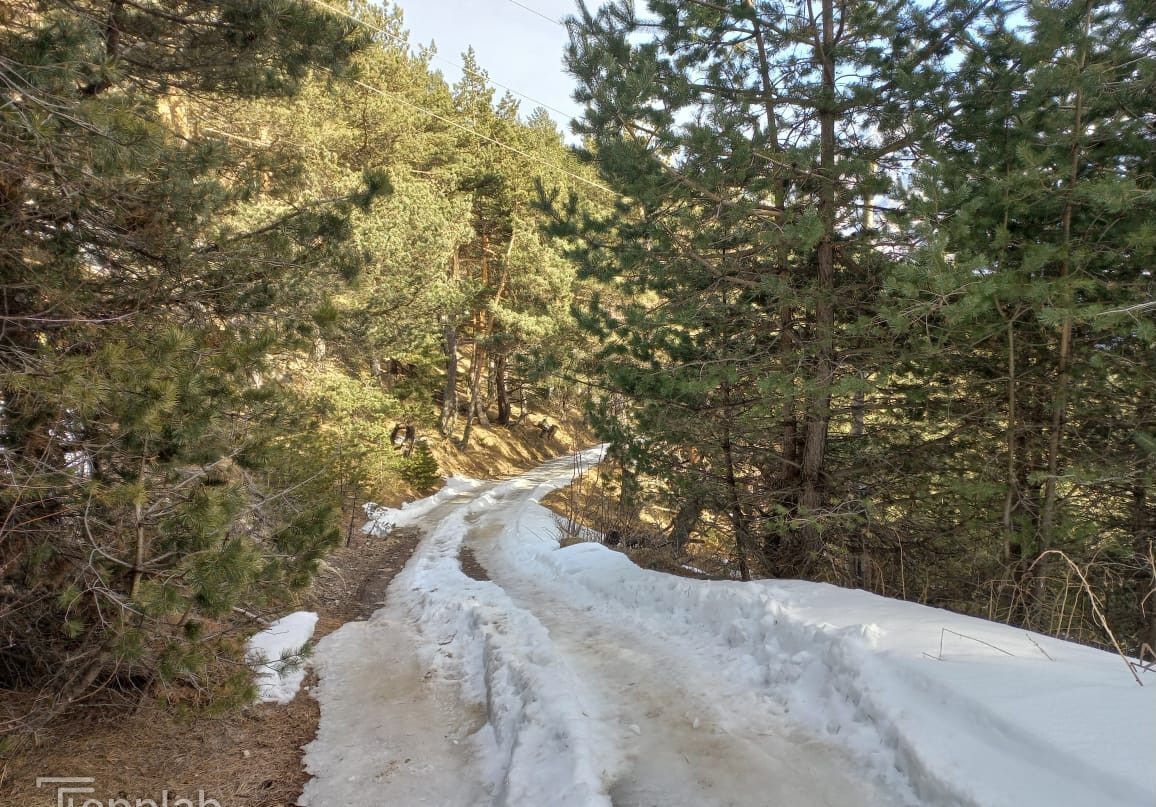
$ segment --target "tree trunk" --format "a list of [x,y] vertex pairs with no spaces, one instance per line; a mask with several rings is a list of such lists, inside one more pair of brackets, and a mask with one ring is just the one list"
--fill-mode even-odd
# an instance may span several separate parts
[[[796,411],[796,400],[793,389],[784,395],[781,434],[782,449],[780,465],[781,478],[784,491],[789,494],[788,498],[794,500],[800,473],[798,421]],[[784,306],[780,312],[780,341],[779,345],[780,369],[785,378],[792,378],[797,360],[794,332],[793,313],[790,307]]]
[[1146,488],[1141,484],[1132,489],[1133,505],[1132,524],[1134,554],[1136,563],[1134,593],[1140,608],[1140,639],[1136,654],[1140,658],[1156,660],[1156,567],[1153,560],[1156,555],[1156,519],[1150,506]]
[[617,509],[624,527],[632,525],[638,516],[640,508],[638,497],[638,484],[636,471],[626,459],[621,459],[619,463],[620,482],[619,495]]
[[[1068,282],[1071,273],[1072,223],[1081,157],[1084,104],[1083,85],[1077,80],[1074,102],[1072,139],[1069,151],[1069,175],[1066,183],[1067,191],[1062,223],[1063,254],[1060,267],[1060,301],[1064,311],[1060,332],[1060,340],[1057,358],[1057,378],[1054,392],[1047,455],[1047,468],[1037,550],[1040,556],[1056,545],[1056,527],[1058,503],[1058,483],[1069,399],[1073,322],[1071,314],[1072,297]],[[1035,576],[1037,605],[1042,607],[1046,586],[1049,558],[1042,558]],[[1079,76],[1084,72],[1087,56],[1087,44],[1082,42],[1079,49],[1077,70]],[[1092,2],[1088,0],[1082,35],[1087,36],[1092,14]]]
[[824,505],[823,481],[830,416],[830,400],[834,374],[834,243],[836,237],[835,154],[836,137],[835,120],[834,0],[823,0],[821,40],[817,44],[822,70],[822,96],[819,109],[820,137],[820,171],[821,181],[819,214],[824,232],[817,251],[817,281],[815,293],[815,349],[814,376],[808,402],[802,462],[802,486],[800,508],[805,521],[801,530],[799,572],[805,574],[812,568],[823,548],[823,537],[816,518]]
[[494,379],[498,414],[496,422],[500,425],[508,426],[511,420],[512,410],[507,381],[508,357],[503,353],[497,353],[494,358]]
[[749,531],[738,488],[729,423],[724,426],[722,445],[725,467],[728,511],[735,534],[736,552],[738,559],[741,579],[748,582],[751,578],[748,559]]
[[675,554],[681,554],[692,532],[697,525],[704,508],[704,503],[701,497],[696,493],[692,493],[682,501],[670,527],[670,536]]
[[997,611],[992,617],[1013,621],[1017,598],[1016,584],[1022,574],[1023,559],[1025,555],[1018,519],[1024,508],[1025,483],[1029,472],[1026,463],[1027,446],[1023,445],[1026,433],[1022,427],[1018,391],[1018,346],[1016,340],[1016,315],[1008,320],[1007,333],[1007,373],[1006,482],[1007,486],[1001,520],[1004,561],[1006,565],[1005,579],[996,595],[995,604]]
[[480,336],[475,336],[473,359],[473,365],[471,369],[470,399],[467,411],[466,421],[460,446],[463,450],[467,448],[471,436],[473,423],[476,417],[480,425],[489,426],[484,410],[484,404],[481,399],[481,373],[484,360],[484,352],[478,340]]
[[[446,314],[443,334],[446,365],[446,378],[443,396],[442,412],[440,424],[442,433],[450,437],[455,430],[458,412],[457,386],[458,366],[457,323],[453,314]],[[452,256],[449,273],[451,283],[456,282],[459,272],[459,250],[455,248]]]
[[446,377],[443,395],[442,413],[440,425],[442,433],[448,436],[452,434],[455,429],[458,411],[457,390],[458,361],[457,332],[456,325],[452,317],[447,317],[444,329],[444,343],[446,366]]
[[[792,391],[783,395],[781,431],[780,482],[784,503],[793,502],[797,496],[796,487],[799,473],[798,454],[798,425],[796,413],[796,400]],[[775,94],[762,24],[757,13],[753,17],[753,30],[757,53],[768,145],[776,158],[781,152],[778,135]],[[794,312],[790,306],[779,306],[779,344],[780,368],[784,378],[793,378],[795,370]],[[776,207],[782,209],[786,202],[786,184],[782,177],[782,166],[771,165],[770,170],[773,176],[772,193]],[[785,280],[789,280],[786,253],[779,251],[779,270]],[[745,0],[748,7],[755,9],[754,0]]]
[[471,384],[471,402],[470,411],[471,419],[476,419],[477,423],[484,427],[489,427],[489,421],[483,383],[484,377],[483,373],[486,362],[486,354],[484,348],[475,343],[474,361],[476,369],[473,370]]

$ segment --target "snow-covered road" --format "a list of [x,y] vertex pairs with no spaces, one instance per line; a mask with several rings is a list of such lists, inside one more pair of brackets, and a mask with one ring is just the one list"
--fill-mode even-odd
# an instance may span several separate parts
[[[1096,651],[1037,636],[1028,645],[1021,631],[931,609],[813,584],[706,582],[647,572],[596,543],[558,549],[555,520],[536,500],[571,480],[572,459],[564,458],[502,483],[452,479],[441,492],[401,510],[378,510],[366,531],[380,534],[399,524],[420,526],[427,536],[371,620],[346,626],[320,642],[316,656],[322,717],[318,739],[307,748],[306,767],[313,776],[300,802],[308,807],[508,805],[512,807],[735,805],[1028,805],[1151,804],[1156,783],[1144,782],[1156,747],[1156,730],[1137,727],[1136,710],[1156,706],[1156,686],[1128,688],[1123,663]],[[930,657],[945,629],[985,640]],[[462,570],[461,548],[470,549],[491,579],[475,581]],[[1056,701],[1034,707],[1019,691],[1038,693],[1041,682],[1054,682]],[[1095,707],[1095,721],[1070,711]]]
[[618,807],[707,807],[715,805],[864,805],[897,803],[855,774],[854,766],[839,749],[800,732],[787,721],[780,706],[746,688],[734,687],[718,675],[717,660],[707,649],[624,618],[619,607],[600,607],[576,596],[555,576],[541,577],[542,570],[507,553],[504,538],[511,525],[526,524],[525,503],[535,481],[550,482],[551,469],[541,469],[476,516],[464,540],[517,607],[533,615],[547,629],[553,650],[576,679],[576,692],[603,739],[601,760],[607,773],[609,798]]

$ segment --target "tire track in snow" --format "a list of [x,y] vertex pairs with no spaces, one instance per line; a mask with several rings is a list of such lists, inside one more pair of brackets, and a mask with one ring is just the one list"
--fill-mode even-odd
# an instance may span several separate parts
[[[571,462],[567,457],[502,483],[452,482],[440,497],[406,510],[375,513],[375,524],[391,520],[423,529],[423,542],[387,594],[387,605],[368,621],[343,627],[318,648],[323,726],[305,761],[314,777],[301,803],[314,807],[357,807],[382,804],[435,804],[441,807],[606,807],[668,807],[890,805],[902,800],[881,797],[838,749],[793,730],[774,702],[715,673],[711,657],[678,637],[649,635],[602,608],[587,605],[541,564],[520,564],[497,548],[513,538],[528,542],[532,553],[551,547],[554,537],[525,531],[524,518],[544,493],[569,481]],[[457,559],[465,544],[486,568],[492,581],[470,579]]]
[[[590,543],[559,550],[554,516],[535,502],[570,479],[571,461],[565,458],[499,484],[452,478],[443,491],[400,511],[377,509],[369,528],[384,531],[390,523],[423,527],[426,537],[388,593],[387,607],[359,627],[344,628],[318,648],[323,727],[306,760],[316,779],[307,793],[310,807],[435,804],[445,807],[624,807],[698,805],[936,805],[940,807],[1152,805],[1152,723],[1134,718],[1150,712],[1156,687],[1139,689],[1119,676],[1118,660],[1108,653],[933,608],[804,581],[702,582],[641,570],[622,555]],[[409,707],[391,695],[390,675],[407,676],[405,660],[446,695],[445,710]],[[957,648],[941,659],[927,656],[948,629],[1001,646],[1047,643],[1049,653],[1006,655]],[[458,560],[465,544],[493,580],[470,579]],[[398,762],[415,764],[408,799],[396,789]],[[395,721],[432,755],[411,758]]]
[[530,472],[524,484],[476,515],[464,542],[518,607],[531,613],[547,628],[553,646],[582,687],[581,699],[595,705],[606,735],[614,738],[615,748],[602,750],[620,763],[608,787],[615,807],[750,807],[754,805],[792,805],[804,807],[891,805],[897,802],[855,776],[855,768],[840,750],[820,741],[810,740],[790,726],[775,703],[726,682],[712,670],[709,656],[698,659],[692,647],[674,637],[646,635],[595,606],[575,606],[567,597],[566,587],[542,578],[543,568],[519,566],[501,552],[498,543],[506,531],[517,531],[526,506],[543,492],[537,482],[550,486],[549,474]]

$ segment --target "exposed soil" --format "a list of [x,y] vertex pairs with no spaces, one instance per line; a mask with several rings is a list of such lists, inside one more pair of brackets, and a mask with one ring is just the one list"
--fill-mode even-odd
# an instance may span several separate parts
[[[313,739],[320,713],[316,701],[304,691],[288,705],[258,704],[225,716],[180,717],[148,700],[129,713],[121,702],[77,710],[49,725],[36,746],[0,766],[0,804],[27,807],[57,804],[52,788],[36,789],[36,777],[94,777],[92,798],[155,799],[159,805],[166,789],[171,803],[179,798],[196,798],[199,790],[225,807],[286,807],[295,803],[307,778],[301,766],[301,747]],[[320,616],[314,639],[320,638],[346,622],[367,617],[382,604],[389,581],[402,569],[420,538],[417,530],[398,530],[383,539],[353,531],[351,545],[331,554],[301,607],[316,610]],[[306,691],[312,683],[312,673],[306,681]]]
[[459,559],[463,572],[474,580],[485,581],[490,579],[487,572],[477,559],[473,551],[470,547],[463,545],[460,550]]
[[329,556],[311,590],[311,604],[320,616],[314,639],[320,638],[348,621],[366,618],[383,605],[387,589],[393,578],[405,565],[421,537],[418,529],[402,528],[393,531],[384,538],[354,533],[351,545]]
[[[441,439],[432,443],[431,447],[443,474],[461,474],[477,478],[499,478],[521,472],[549,459],[590,445],[594,438],[580,411],[575,410],[564,414],[528,413],[507,427],[474,425],[470,446],[465,450],[456,447],[455,440]],[[555,426],[555,432],[550,436],[539,425]],[[394,505],[388,498],[382,502]]]

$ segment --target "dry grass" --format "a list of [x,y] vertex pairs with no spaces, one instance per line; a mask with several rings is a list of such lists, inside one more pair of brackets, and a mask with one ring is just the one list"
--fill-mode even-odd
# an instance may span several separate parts
[[[464,451],[457,448],[454,440],[444,439],[432,444],[431,448],[444,475],[458,474],[480,478],[492,478],[510,475],[523,471],[552,458],[591,445],[593,438],[580,413],[572,412],[560,417],[543,413],[530,413],[524,417],[519,425],[484,427],[474,424],[470,446]],[[559,427],[552,437],[546,438],[536,425],[544,420]]]
[[[594,442],[594,437],[580,412],[574,411],[561,415],[530,412],[518,425],[485,427],[474,424],[469,448],[462,450],[456,445],[460,434],[460,417],[458,435],[443,438],[434,431],[419,431],[419,438],[426,440],[443,477],[458,475],[482,479],[503,478],[529,469],[552,458],[587,447]],[[375,503],[392,507],[429,494],[429,490],[418,490],[397,478],[389,488],[374,491]],[[548,438],[535,425],[543,421],[559,425],[554,435]]]
[[96,779],[94,798],[161,799],[166,789],[172,798],[196,796],[198,790],[230,807],[269,807],[293,804],[306,778],[300,766],[300,747],[312,738],[318,719],[318,704],[309,696],[300,696],[287,706],[257,705],[229,717],[179,719],[169,711],[150,704],[128,715],[113,707],[73,713],[49,726],[51,741],[36,747],[5,771],[6,780],[0,787],[0,797],[7,805],[54,805],[54,792],[35,788],[37,776],[88,776]]

